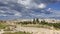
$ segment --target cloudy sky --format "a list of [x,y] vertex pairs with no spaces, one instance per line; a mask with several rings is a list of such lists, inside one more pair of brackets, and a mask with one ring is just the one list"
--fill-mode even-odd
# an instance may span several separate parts
[[49,18],[60,19],[60,0],[0,0],[0,19],[10,19],[23,18]]

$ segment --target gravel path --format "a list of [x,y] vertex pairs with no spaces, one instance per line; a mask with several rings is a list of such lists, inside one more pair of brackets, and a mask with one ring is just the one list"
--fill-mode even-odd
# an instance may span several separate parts
[[0,34],[4,33],[3,29],[1,29]]
[[44,28],[40,28],[30,27],[25,27],[17,26],[16,31],[21,31],[25,32],[23,31],[28,32],[35,34],[60,34],[60,31],[52,30]]

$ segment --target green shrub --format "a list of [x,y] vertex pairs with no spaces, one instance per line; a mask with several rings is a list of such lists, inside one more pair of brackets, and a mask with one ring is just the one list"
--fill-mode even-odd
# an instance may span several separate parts
[[9,32],[2,33],[4,34],[32,34],[27,32],[28,33],[24,32],[20,32],[22,31],[13,33]]

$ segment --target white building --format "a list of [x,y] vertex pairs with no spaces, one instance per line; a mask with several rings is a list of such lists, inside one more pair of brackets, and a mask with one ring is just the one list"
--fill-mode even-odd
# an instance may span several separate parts
[[[32,23],[33,19],[17,19],[15,20],[11,20],[7,21],[7,23],[10,22],[8,23],[20,22],[27,21],[31,21]],[[60,23],[60,20],[52,19],[39,19],[40,22],[44,20],[49,23]]]
[[60,21],[60,20],[54,19],[39,19],[39,21],[43,21],[44,20],[49,23],[59,23]]

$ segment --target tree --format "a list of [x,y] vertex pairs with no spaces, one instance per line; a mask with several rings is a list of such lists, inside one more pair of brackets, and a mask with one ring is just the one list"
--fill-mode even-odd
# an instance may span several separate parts
[[34,17],[33,22],[33,24],[36,24],[36,21]]
[[39,23],[39,19],[37,17],[36,22],[37,23]]
[[43,24],[46,24],[45,20],[44,20],[40,22]]

